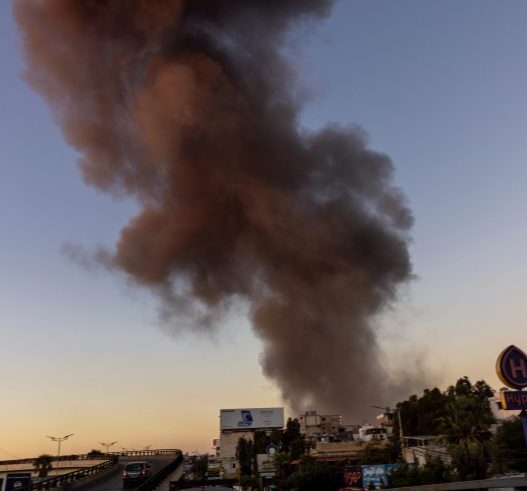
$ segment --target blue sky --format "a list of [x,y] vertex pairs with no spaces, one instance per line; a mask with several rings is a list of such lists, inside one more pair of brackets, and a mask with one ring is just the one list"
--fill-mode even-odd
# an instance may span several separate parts
[[[465,374],[499,386],[492,367],[500,350],[511,343],[526,349],[524,328],[527,311],[524,295],[527,290],[527,192],[527,98],[525,92],[527,85],[527,2],[512,0],[422,1],[340,0],[332,16],[319,27],[306,29],[291,56],[312,96],[302,116],[302,125],[315,129],[330,121],[359,124],[369,133],[372,148],[388,153],[397,167],[396,182],[405,191],[416,218],[411,253],[417,278],[404,293],[399,303],[380,320],[387,363],[399,364],[407,351],[420,351],[438,378],[424,379],[447,384]],[[98,441],[119,441],[124,448],[148,445],[206,449],[217,430],[219,407],[280,405],[279,393],[260,373],[258,362],[260,347],[243,317],[234,317],[215,338],[169,336],[158,323],[156,305],[147,293],[130,288],[122,280],[102,271],[85,271],[60,253],[64,243],[111,246],[135,209],[134,202],[114,199],[85,186],[75,163],[76,153],[66,146],[44,103],[19,79],[23,65],[8,1],[0,3],[0,332],[0,372],[3,376],[0,427],[0,457],[54,450],[43,435],[77,434],[68,444],[70,452],[95,447]]]

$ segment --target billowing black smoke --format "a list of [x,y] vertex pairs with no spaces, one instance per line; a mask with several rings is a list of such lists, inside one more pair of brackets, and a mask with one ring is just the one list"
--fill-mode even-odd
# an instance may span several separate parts
[[17,0],[13,5],[23,37],[28,66],[26,78],[50,103],[67,141],[83,155],[79,163],[86,182],[102,190],[135,196],[142,206],[141,212],[122,230],[111,264],[158,294],[175,324],[192,318],[191,328],[212,327],[231,302],[247,303],[254,331],[264,344],[262,363],[265,374],[277,382],[286,401],[296,410],[309,406],[361,417],[382,390],[386,401],[409,383],[406,379],[394,384],[381,365],[374,317],[395,300],[398,286],[412,278],[407,239],[413,218],[400,191],[392,183],[393,165],[387,156],[368,150],[364,135],[356,129],[331,124],[315,134],[298,130],[301,102],[293,71],[282,54],[289,30],[296,24],[329,14],[332,0]]

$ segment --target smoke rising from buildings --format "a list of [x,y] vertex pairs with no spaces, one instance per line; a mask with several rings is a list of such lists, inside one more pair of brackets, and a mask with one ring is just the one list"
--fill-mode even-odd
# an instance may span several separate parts
[[375,317],[396,299],[398,287],[412,278],[408,247],[412,216],[401,193],[393,184],[393,165],[387,156],[368,149],[365,136],[358,128],[330,125],[314,133],[298,128],[302,101],[294,73],[282,52],[292,27],[330,13],[331,0],[19,0],[13,3],[27,62],[26,79],[49,103],[68,143],[81,152],[80,165],[86,183],[104,191],[136,198],[142,211],[124,228],[109,264],[159,296],[171,323],[193,329],[212,329],[232,302],[246,302],[253,328],[264,345],[261,361],[264,373],[278,384],[285,400],[296,410],[310,407],[360,416],[370,403],[378,403],[380,393],[388,399],[408,387],[409,379],[392,380],[380,362]]

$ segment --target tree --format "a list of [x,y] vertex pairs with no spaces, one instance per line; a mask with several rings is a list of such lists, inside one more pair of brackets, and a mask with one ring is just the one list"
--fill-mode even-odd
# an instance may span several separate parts
[[300,424],[298,420],[289,418],[286,425],[286,429],[282,432],[281,445],[282,451],[289,454],[292,461],[297,459],[306,452],[306,447],[305,436],[300,433]]
[[492,457],[493,469],[495,473],[518,472],[527,472],[527,451],[525,443],[521,421],[519,417],[514,417],[502,422],[498,428],[494,440],[494,445],[492,449]]
[[258,478],[254,477],[255,476],[242,475],[240,478],[239,483],[242,489],[245,491],[249,489],[257,488],[259,487],[259,483]]
[[49,472],[52,468],[52,464],[53,458],[51,455],[46,454],[42,454],[34,460],[33,465],[38,471],[38,477],[42,478],[46,478]]
[[438,484],[453,481],[453,474],[451,468],[440,459],[436,457],[427,460],[423,466],[411,466],[406,463],[401,464],[398,468],[394,469],[388,476],[388,483],[387,487],[403,487],[433,484]]
[[373,465],[395,463],[400,460],[400,445],[397,443],[390,443],[382,447],[369,442],[360,452],[358,458],[358,463],[361,465]]
[[284,489],[293,489],[296,491],[336,491],[342,487],[343,468],[339,465],[335,465],[319,462],[309,457],[302,460],[296,471],[287,478],[283,485]]
[[440,457],[427,459],[427,460],[422,468],[419,469],[419,479],[421,485],[432,484],[437,484],[451,482],[454,480],[454,475],[450,466],[445,463]]
[[[481,380],[472,384],[468,377],[461,377],[443,393],[437,388],[424,390],[421,396],[413,395],[408,400],[397,403],[397,408],[400,413],[405,436],[433,435],[442,437],[447,444],[453,467],[460,479],[477,479],[486,477],[488,464],[491,453],[491,426],[496,422],[490,407],[489,398],[493,395],[493,391],[485,381]],[[407,484],[400,485],[416,485],[417,481],[425,483],[431,479],[439,479],[438,474],[446,475],[440,465],[431,461],[425,464],[426,474],[402,467],[394,477]],[[399,431],[398,419],[396,417],[394,427],[395,434]],[[442,479],[451,479],[444,476]]]
[[237,451],[237,457],[240,467],[240,476],[252,476],[254,464],[253,463],[255,458],[254,445],[253,441],[243,437],[238,440]]
[[460,395],[453,395],[454,399],[447,405],[447,415],[440,420],[440,427],[446,441],[449,445],[448,450],[452,458],[452,462],[461,480],[472,479],[484,479],[487,474],[487,462],[490,456],[488,443],[492,436],[490,428],[495,421],[486,399],[480,394],[471,393],[467,387],[464,379],[459,379],[464,382],[460,385]]
[[289,456],[282,452],[278,452],[273,455],[273,462],[275,466],[276,474],[276,478],[281,489],[284,485],[285,481],[289,474],[288,470],[290,462]]

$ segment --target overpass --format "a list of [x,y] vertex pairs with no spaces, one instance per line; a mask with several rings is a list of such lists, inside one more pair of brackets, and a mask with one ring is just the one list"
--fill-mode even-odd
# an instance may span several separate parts
[[33,482],[27,487],[22,487],[21,481],[13,487],[18,491],[37,491],[54,489],[92,491],[119,491],[123,489],[122,480],[122,471],[127,462],[141,460],[146,460],[150,462],[152,470],[152,477],[137,487],[137,491],[153,491],[165,480],[177,480],[183,475],[183,459],[182,452],[177,449],[161,449],[157,450],[148,450],[113,452],[103,454],[71,455],[52,459],[52,470],[44,480],[36,478],[35,458],[6,461],[0,461],[0,478],[3,482],[0,490],[4,491],[7,475],[17,473],[31,473]]

